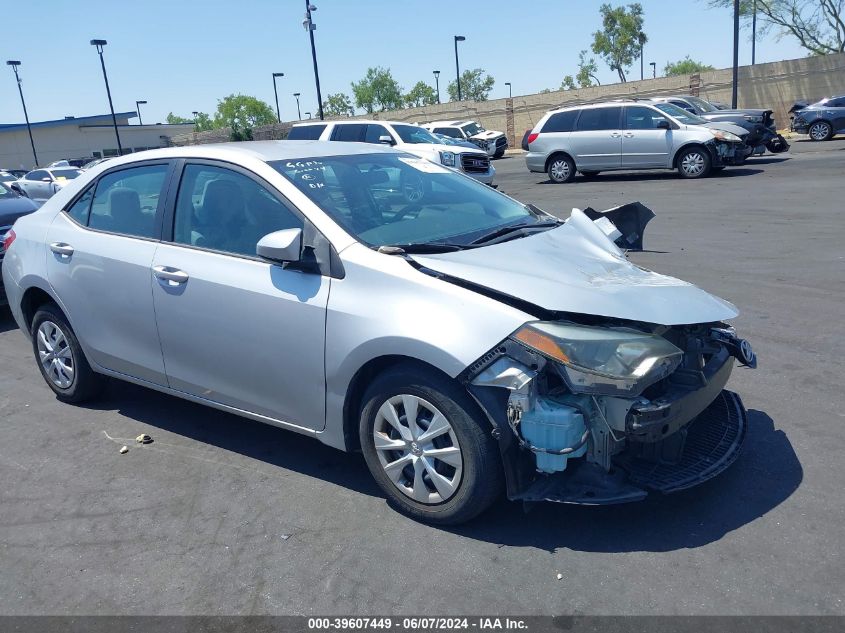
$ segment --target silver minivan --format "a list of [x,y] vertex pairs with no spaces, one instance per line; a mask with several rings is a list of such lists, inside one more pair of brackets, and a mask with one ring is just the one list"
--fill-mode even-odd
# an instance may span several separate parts
[[596,176],[600,171],[655,169],[676,169],[684,178],[700,178],[726,166],[742,164],[751,151],[743,140],[748,131],[728,123],[712,124],[669,103],[625,102],[616,101],[582,106],[562,108],[548,112],[538,123],[528,137],[527,168],[533,172],[545,172],[554,183],[571,182],[578,171],[585,177]]

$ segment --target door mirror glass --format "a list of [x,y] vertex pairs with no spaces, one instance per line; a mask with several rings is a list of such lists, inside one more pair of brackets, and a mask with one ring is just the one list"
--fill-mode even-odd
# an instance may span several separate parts
[[662,129],[668,130],[672,128],[669,121],[665,119],[661,119],[657,121],[656,126],[657,128]]
[[40,180],[43,182],[52,182],[52,179],[49,177],[44,177]]
[[283,263],[288,262],[297,262],[301,260],[302,240],[302,229],[298,228],[278,230],[265,236],[258,241],[256,248],[256,252],[258,256],[271,261]]

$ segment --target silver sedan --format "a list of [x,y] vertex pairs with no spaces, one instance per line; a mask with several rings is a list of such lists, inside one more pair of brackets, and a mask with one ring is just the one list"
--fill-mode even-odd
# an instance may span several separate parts
[[[613,240],[630,238],[623,207],[607,214],[624,226],[624,237],[605,216],[595,222],[577,208],[565,223],[440,165],[386,147],[338,142],[280,141],[162,149],[114,159],[81,174],[34,213],[18,220],[6,236],[3,277],[12,312],[23,333],[31,339],[35,362],[58,399],[74,404],[96,397],[110,376],[310,436],[341,450],[360,451],[392,506],[419,520],[445,525],[470,520],[505,492],[510,499],[595,504],[625,502],[689,487],[715,476],[734,461],[745,436],[745,411],[738,396],[724,389],[736,360],[754,366],[752,349],[724,322],[738,314],[734,306],[685,282],[633,266]],[[412,202],[383,184],[396,169],[423,181],[423,196]]]

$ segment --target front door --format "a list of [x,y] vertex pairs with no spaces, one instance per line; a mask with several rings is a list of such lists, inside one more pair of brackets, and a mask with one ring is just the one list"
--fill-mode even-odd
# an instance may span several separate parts
[[303,227],[303,219],[280,199],[271,187],[245,171],[210,163],[190,162],[184,166],[173,215],[172,240],[159,246],[152,263],[153,297],[169,387],[211,401],[306,428],[323,429],[325,422],[325,377],[324,354],[326,313],[330,279],[314,272],[293,271],[255,256],[258,239],[279,229]]
[[169,163],[161,162],[112,171],[105,174],[55,218],[48,232],[47,272],[49,281],[63,305],[74,330],[93,362],[104,368],[160,385],[166,384],[153,307],[150,267],[158,244],[159,227]]
[[660,121],[669,122],[667,118],[654,109],[643,106],[626,106],[625,111],[625,124],[622,141],[622,167],[628,169],[653,168],[670,168],[672,141],[672,130],[657,127]]
[[585,108],[581,111],[573,131],[569,137],[569,144],[578,170],[582,171],[614,169],[618,169],[621,165],[622,137],[621,120],[621,107],[614,106],[610,107]]

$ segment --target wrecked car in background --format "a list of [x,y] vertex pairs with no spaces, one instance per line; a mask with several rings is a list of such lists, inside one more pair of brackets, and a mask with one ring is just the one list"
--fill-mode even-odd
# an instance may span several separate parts
[[811,105],[806,105],[798,101],[790,110],[792,131],[807,134],[812,141],[824,141],[832,139],[834,135],[845,133],[845,96],[840,96],[823,99]]
[[673,104],[709,122],[722,122],[734,124],[747,130],[746,142],[752,147],[755,154],[762,154],[767,150],[773,153],[779,153],[789,150],[789,145],[782,135],[778,133],[772,109],[738,109],[722,108],[702,98],[688,95],[651,98],[652,102]]
[[[311,141],[269,141],[159,149],[116,158],[83,174],[8,231],[3,276],[13,317],[32,342],[34,361],[58,399],[75,404],[97,396],[107,375],[310,436],[341,450],[359,450],[393,508],[436,525],[471,520],[506,492],[511,500],[598,504],[627,502],[691,487],[720,473],[736,459],[745,436],[746,412],[739,397],[725,388],[736,361],[754,367],[754,353],[727,322],[738,314],[732,305],[688,283],[632,265],[620,247],[641,247],[643,228],[654,214],[638,203],[602,212],[574,210],[566,222],[519,202],[449,168],[382,145]],[[382,195],[385,170],[405,172],[425,181],[418,200]],[[121,302],[102,289],[120,289]]]
[[424,128],[434,133],[470,142],[485,150],[492,158],[502,158],[508,146],[507,136],[499,131],[487,130],[475,121],[457,120],[459,121],[438,121],[422,124]]

